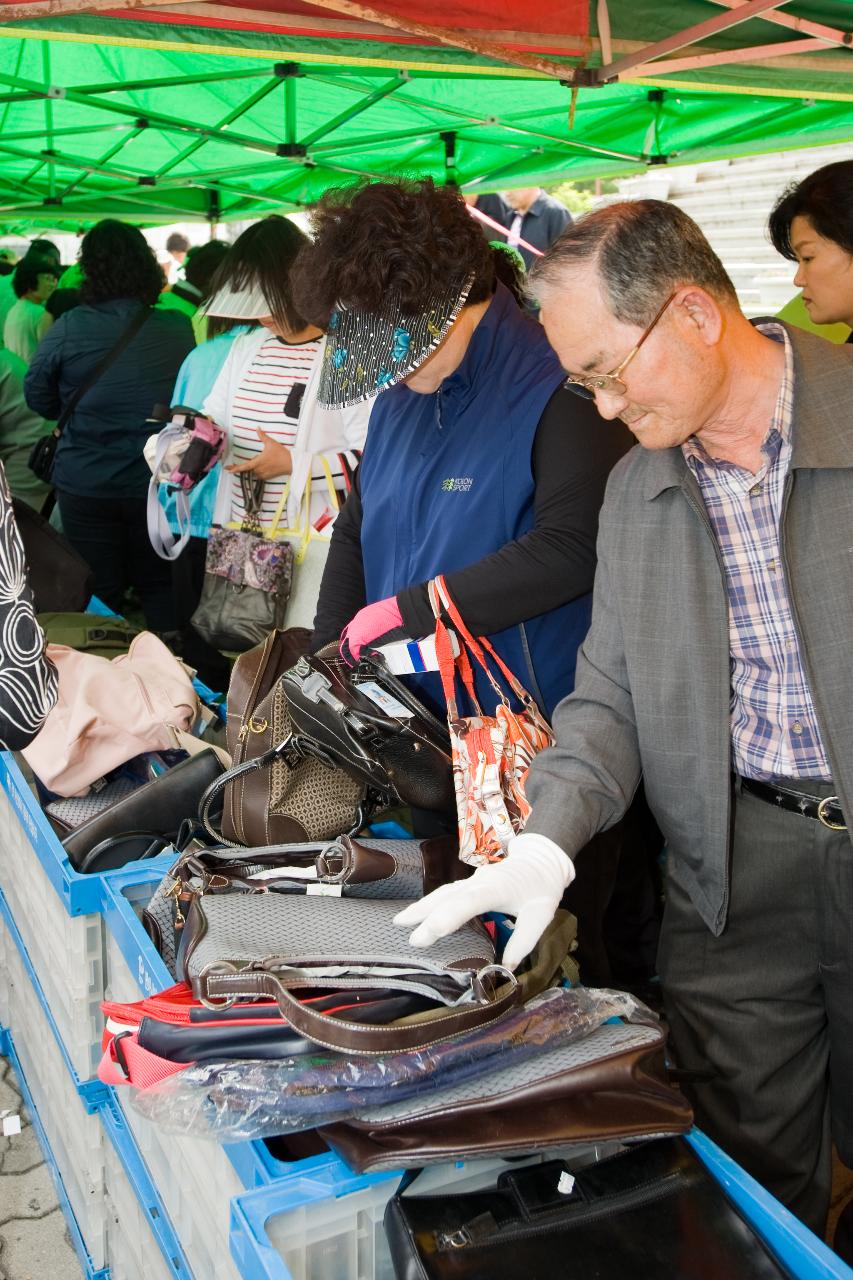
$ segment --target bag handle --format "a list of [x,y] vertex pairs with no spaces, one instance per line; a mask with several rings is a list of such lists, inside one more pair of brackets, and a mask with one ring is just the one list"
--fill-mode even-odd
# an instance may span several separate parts
[[488,654],[497,666],[510,689],[536,721],[544,726],[545,722],[534,700],[529,693],[521,684],[498,654],[486,636],[476,639],[468,629],[449,593],[445,579],[441,574],[434,579],[436,595],[451,621],[460,638],[460,644],[464,644],[471,652],[485,673],[497,695],[504,704],[508,706],[508,698],[498,684],[487,663],[484,651]]
[[[199,821],[209,835],[222,845],[234,848],[246,848],[237,842],[229,840],[215,826],[210,814],[215,802],[228,785],[246,775],[269,767],[278,758],[297,757],[295,763],[291,758],[291,765],[312,757],[330,766],[335,766],[335,762],[327,757],[316,744],[306,743],[291,733],[284,741],[269,749],[261,755],[225,771],[208,786],[199,803]],[[364,805],[360,805],[352,829],[344,834],[353,834],[361,829],[370,814]],[[306,751],[301,750],[304,742]]]
[[147,504],[147,522],[149,539],[156,554],[163,560],[175,561],[189,542],[191,528],[189,498],[184,488],[175,488],[175,511],[180,533],[176,537],[171,530],[159,497],[160,483],[157,478],[169,446],[185,429],[167,426],[158,434],[153,463],[153,471],[148,491]]
[[441,681],[450,720],[458,719],[458,709],[455,697],[455,677],[458,672],[474,709],[476,715],[482,716],[482,710],[476,695],[472,668],[465,648],[461,644],[458,656],[453,654],[448,629],[443,619],[441,603],[438,597],[435,585],[432,581],[428,584],[429,599],[436,619],[435,641],[436,645],[436,654]]
[[[224,971],[211,966],[199,979],[200,997],[204,1003],[224,999],[229,1003],[241,996],[265,995],[275,999],[285,1020],[304,1037],[327,1049],[341,1053],[376,1054],[425,1049],[461,1034],[496,1022],[520,1000],[520,987],[513,973],[494,963],[481,969],[474,977],[474,990],[479,1003],[465,1005],[419,1022],[381,1026],[351,1022],[317,1013],[291,995],[291,988],[304,984],[304,979],[297,979],[269,970]],[[492,983],[496,973],[509,979],[503,988],[496,989]]]

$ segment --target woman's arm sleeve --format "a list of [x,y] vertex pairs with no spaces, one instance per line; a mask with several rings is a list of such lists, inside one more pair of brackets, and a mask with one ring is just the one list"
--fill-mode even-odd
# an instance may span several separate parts
[[[470,630],[475,634],[493,634],[564,605],[592,590],[596,562],[595,549],[599,513],[609,472],[633,441],[623,424],[602,421],[592,403],[561,387],[552,395],[539,422],[533,447],[532,464],[535,484],[533,529],[487,556],[446,577],[448,588]],[[415,639],[431,632],[435,625],[424,582],[405,589],[397,596],[406,632]]]
[[62,408],[59,391],[59,373],[62,351],[62,341],[65,330],[65,317],[61,317],[51,328],[39,345],[27,371],[24,383],[24,393],[27,404],[33,411],[49,421],[56,421],[60,416]]
[[335,523],[321,585],[315,619],[312,647],[315,652],[338,638],[342,630],[351,619],[366,603],[366,594],[361,544],[362,511],[359,474],[356,469],[351,491]]
[[19,750],[29,744],[38,733],[57,698],[58,678],[56,669],[45,653],[44,636],[35,618],[32,595],[27,580],[24,550],[16,522],[4,471],[0,467],[0,650],[0,749]]

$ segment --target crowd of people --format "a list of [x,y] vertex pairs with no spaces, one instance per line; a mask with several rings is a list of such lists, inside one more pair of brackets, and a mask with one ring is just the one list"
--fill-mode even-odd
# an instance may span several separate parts
[[[196,665],[223,661],[192,634],[209,526],[257,521],[269,531],[332,530],[313,623],[315,649],[337,641],[350,662],[366,647],[430,634],[435,624],[429,584],[439,573],[472,632],[486,636],[552,723],[557,743],[534,759],[526,787],[533,813],[504,858],[432,893],[403,913],[423,946],[489,910],[515,917],[514,957],[531,950],[563,900],[575,908],[589,953],[586,981],[626,979],[626,949],[645,979],[659,972],[674,1054],[701,1125],[814,1230],[823,1233],[830,1198],[831,1146],[853,1168],[853,930],[853,850],[845,816],[853,812],[853,683],[850,666],[853,454],[846,417],[853,399],[853,352],[773,318],[747,320],[726,270],[695,223],[671,204],[654,200],[613,203],[576,221],[537,187],[463,201],[454,188],[406,181],[365,183],[327,194],[314,209],[312,238],[276,214],[255,223],[231,245],[213,242],[189,255],[172,290],[140,231],[107,219],[83,237],[72,305],[48,320],[50,299],[65,291],[58,261],[39,240],[12,273],[0,373],[0,426],[13,486],[37,422],[46,430],[74,403],[57,445],[54,481],[62,529],[95,571],[96,594],[118,612],[135,591],[149,625]],[[769,221],[773,243],[793,261],[812,321],[853,323],[853,161],[828,166],[782,195]],[[193,491],[191,542],[173,566],[154,555],[144,514],[150,477],[141,449],[159,407],[181,405],[208,417],[227,437],[222,466]],[[441,715],[445,707],[436,673],[409,676],[421,699]],[[655,869],[666,845],[665,902],[657,956]],[[499,695],[478,675],[475,693],[488,714]],[[623,876],[631,909],[608,918]],[[36,675],[40,699],[50,705],[50,670]],[[835,1245],[853,1254],[843,1220]]]

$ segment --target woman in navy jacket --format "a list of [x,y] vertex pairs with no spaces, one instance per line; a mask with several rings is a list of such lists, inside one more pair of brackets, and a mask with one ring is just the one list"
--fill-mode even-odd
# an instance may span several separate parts
[[[564,375],[541,327],[521,311],[509,290],[496,280],[494,254],[456,191],[426,182],[373,183],[322,200],[315,217],[315,240],[301,252],[292,277],[300,307],[329,332],[320,402],[345,406],[378,395],[371,414],[364,455],[346,506],[336,522],[315,622],[316,648],[345,630],[350,652],[395,636],[422,637],[434,627],[426,583],[440,572],[471,631],[488,635],[504,660],[548,715],[573,686],[576,653],[589,625],[598,514],[609,470],[632,443],[624,427],[602,423],[593,405],[563,388]],[[418,677],[419,693],[441,713],[443,704],[436,676]],[[496,695],[482,680],[477,685],[484,709],[493,709]]]
[[24,385],[28,405],[48,420],[57,420],[63,408],[144,309],[144,322],[124,349],[83,396],[61,434],[56,456],[54,479],[64,534],[95,571],[95,594],[114,610],[121,613],[127,588],[133,587],[141,599],[148,628],[162,634],[175,630],[169,565],[155,555],[147,534],[146,503],[150,474],[141,452],[151,428],[145,423],[155,405],[169,406],[177,371],[195,343],[190,321],[176,310],[154,309],[164,282],[161,270],[140,230],[106,219],[91,229],[82,241],[80,264],[84,275],[81,304],[61,317],[44,338],[31,364]]

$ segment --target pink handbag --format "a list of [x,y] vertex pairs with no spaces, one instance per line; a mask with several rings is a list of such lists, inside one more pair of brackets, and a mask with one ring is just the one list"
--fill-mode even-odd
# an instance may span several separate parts
[[182,735],[190,732],[199,712],[199,701],[186,668],[154,634],[145,631],[134,639],[128,652],[111,660],[50,643],[46,651],[59,673],[58,699],[37,736],[22,753],[33,772],[48,789],[64,797],[87,795],[90,786],[110,771],[141,753],[186,747]]

